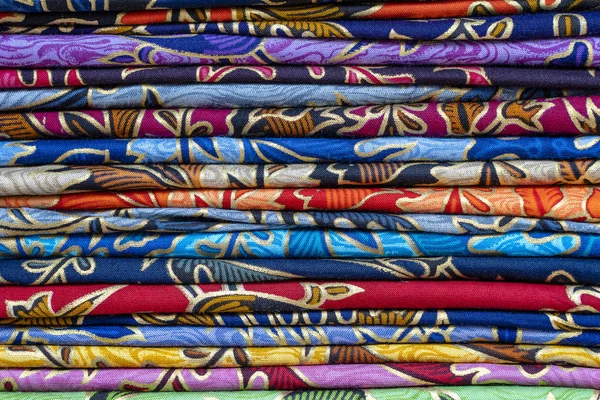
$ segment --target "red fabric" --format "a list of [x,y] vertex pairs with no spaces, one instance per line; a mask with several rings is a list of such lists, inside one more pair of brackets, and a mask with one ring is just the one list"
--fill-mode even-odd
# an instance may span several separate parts
[[426,281],[394,282],[379,281],[367,282],[350,281],[346,282],[288,282],[247,284],[231,286],[215,284],[203,285],[62,285],[41,287],[9,286],[0,290],[0,300],[6,307],[0,311],[0,318],[13,317],[40,318],[38,317],[145,313],[178,313],[189,312],[204,313],[227,312],[288,312],[308,310],[379,308],[380,309],[481,309],[566,312],[577,311],[600,312],[600,300],[594,295],[598,288],[578,286],[497,282],[483,282],[461,281],[437,282]]

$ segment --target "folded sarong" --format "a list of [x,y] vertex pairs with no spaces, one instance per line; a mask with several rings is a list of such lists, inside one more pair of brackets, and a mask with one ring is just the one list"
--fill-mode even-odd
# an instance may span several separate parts
[[418,104],[346,107],[263,109],[143,109],[60,111],[0,114],[0,139],[85,138],[137,138],[214,136],[257,137],[364,137],[391,136],[439,137],[450,136],[571,136],[600,134],[596,120],[600,114],[600,96],[590,96],[506,102],[428,103]]
[[[201,369],[160,369],[156,368],[130,369],[119,368],[88,370],[69,369],[57,374],[53,369],[0,369],[0,380],[6,383],[0,389],[8,391],[17,389],[22,392],[62,391],[67,392],[96,391],[106,392],[124,390],[139,392],[165,392],[231,390],[237,394],[246,395],[239,389],[250,390],[350,389],[373,388],[390,388],[443,385],[471,385],[480,386],[477,393],[481,395],[486,389],[481,385],[494,385],[500,382],[509,385],[533,386],[536,391],[541,389],[534,386],[551,386],[600,389],[600,370],[595,368],[575,367],[566,368],[553,365],[525,365],[469,363],[454,364],[434,363],[390,363],[386,364],[365,364],[300,366],[288,367],[283,366]],[[529,388],[522,388],[523,393],[527,392],[530,399]],[[509,391],[514,389],[508,386]]]
[[210,233],[198,232],[187,234],[141,233],[91,235],[61,235],[0,238],[0,259],[40,257],[44,258],[63,257],[121,257],[235,259],[258,258],[380,258],[413,257],[469,256],[536,257],[577,257],[600,258],[600,235],[565,233],[533,232],[516,232],[492,235],[451,235],[416,232],[405,233],[394,231],[387,231],[282,229],[278,230]]
[[451,281],[444,282],[426,281],[393,282],[383,281],[302,282],[247,283],[242,285],[97,285],[7,286],[0,292],[0,298],[4,307],[0,311],[0,318],[45,318],[144,313],[191,313],[195,314],[293,312],[317,310],[366,309],[374,308],[395,309],[402,307],[412,309],[487,309],[492,310],[581,312],[600,313],[600,301],[597,296],[599,288],[594,286],[556,285],[526,283]]
[[0,69],[0,89],[23,89],[35,87],[66,87],[139,84],[242,83],[317,84],[346,85],[402,85],[415,84],[419,85],[480,86],[547,88],[563,89],[600,89],[600,74],[591,69],[573,69],[555,68],[533,69],[526,67],[500,67],[488,66],[480,67],[458,66],[437,67],[417,65],[407,66],[306,66],[288,65],[266,66],[236,66],[206,65],[197,67],[191,66],[140,68],[110,68]]
[[[204,392],[200,396],[214,400],[240,400],[321,399],[339,399],[402,400],[436,400],[450,395],[452,399],[471,399],[483,395],[488,400],[503,400],[517,398],[527,392],[527,398],[533,400],[546,400],[550,398],[567,398],[571,400],[588,400],[597,398],[597,392],[590,389],[553,387],[523,387],[519,386],[507,387],[503,386],[477,387],[466,386],[454,387],[437,387],[430,389],[414,389],[404,388],[382,389],[361,389],[278,391],[244,392],[218,391]],[[107,398],[114,399],[124,397],[128,399],[145,400],[153,400],[164,399],[165,393],[102,392],[39,392],[34,395],[35,399],[42,400],[84,400],[100,398]],[[0,393],[0,399],[7,400],[31,400],[33,395],[25,393]],[[197,400],[200,394],[191,392],[169,393],[169,399],[182,400]]]
[[474,187],[462,188],[456,187],[388,189],[382,188],[312,189],[197,190],[177,190],[81,193],[49,196],[34,196],[0,197],[0,207],[18,208],[23,207],[45,208],[54,210],[73,211],[107,210],[123,208],[191,208],[206,207],[241,210],[275,210],[280,211],[337,210],[386,212],[391,213],[422,213],[503,216],[540,217],[581,222],[600,222],[600,187],[581,185],[572,186]]
[[171,258],[121,258],[99,257],[89,258],[67,257],[46,259],[35,258],[16,260],[3,260],[0,272],[0,279],[4,285],[36,285],[105,283],[110,284],[152,284],[239,283],[296,280],[380,280],[397,281],[426,279],[443,281],[448,280],[470,280],[530,282],[565,284],[578,284],[600,286],[600,259],[515,257],[439,257],[352,259],[264,259],[226,260]]
[[[547,11],[577,11],[599,9],[598,3],[594,0],[556,0],[550,5],[544,0],[488,0],[482,5],[479,0],[393,1],[370,2],[366,4],[357,1],[299,0],[278,0],[275,7],[272,0],[101,0],[81,1],[57,0],[50,2],[37,1],[0,4],[0,11],[12,12],[6,18],[9,22],[22,19],[23,14],[18,13],[78,12],[72,15],[78,21],[87,21],[91,24],[113,24],[115,20],[136,24],[148,23],[148,19],[156,23],[206,21],[224,21],[250,18],[255,19],[278,19],[311,20],[348,18],[371,19],[415,18],[436,18],[450,16],[506,15]],[[49,19],[42,16],[32,16],[27,22],[38,21],[33,25],[47,25],[55,23],[61,23],[66,16],[61,14],[49,14]],[[180,10],[184,7],[220,7],[211,10],[201,9]],[[113,13],[103,11],[146,10],[137,12]],[[244,7],[222,7],[224,6],[246,6]],[[159,10],[163,8],[172,9],[168,11]],[[247,5],[257,5],[262,7],[251,7]]]
[[60,142],[52,140],[16,141],[0,141],[0,167],[55,164],[88,166],[114,164],[266,164],[299,163],[379,163],[429,161],[449,162],[503,160],[556,160],[565,161],[596,158],[600,152],[600,136],[583,136],[579,137],[455,138],[408,138],[404,137],[363,139],[273,138],[265,139],[242,139],[223,137],[183,139],[79,139],[67,140]]
[[582,96],[599,94],[600,90],[594,89],[586,90],[510,88],[484,87],[458,88],[443,86],[425,86],[415,85],[397,86],[270,84],[174,84],[166,85],[162,84],[150,85],[139,85],[120,86],[112,88],[101,87],[29,89],[21,90],[0,91],[0,111],[67,110],[90,109],[141,108],[191,108],[210,107],[214,108],[301,107],[310,107],[388,105],[402,103],[438,103],[484,101],[510,101],[540,99],[567,96]]
[[600,37],[546,39],[526,41],[451,41],[423,42],[401,41],[370,41],[327,39],[267,38],[244,36],[207,34],[166,36],[74,35],[0,35],[0,67],[16,68],[31,67],[45,68],[64,67],[91,67],[223,64],[254,65],[278,64],[313,65],[394,65],[415,64],[438,65],[481,65],[546,66],[579,68],[600,67]]
[[594,159],[571,161],[547,161],[525,160],[448,163],[444,162],[329,164],[304,163],[300,164],[276,164],[176,165],[118,165],[72,166],[53,165],[22,167],[6,167],[0,169],[0,196],[26,196],[53,195],[86,192],[119,192],[136,190],[201,189],[309,188],[392,187],[444,186],[455,187],[582,185],[600,185],[600,160]]
[[57,369],[108,368],[224,368],[248,366],[282,366],[348,364],[372,364],[408,362],[439,363],[547,364],[563,365],[596,368],[600,367],[600,350],[592,348],[546,345],[458,344],[380,344],[359,346],[267,347],[231,348],[223,347],[155,348],[108,346],[61,346],[39,345],[0,346],[0,368],[53,368]]
[[[392,214],[361,212],[295,212],[223,210],[215,208],[188,209],[180,208],[152,209],[123,209],[100,212],[58,212],[50,210],[31,208],[0,208],[0,237],[48,235],[128,233],[167,233],[232,232],[310,228],[355,229],[374,231],[423,232],[457,235],[466,234],[488,234],[518,232],[556,232],[590,234],[600,234],[600,224],[592,223],[519,217],[434,214]],[[1,271],[6,273],[6,263]]]
[[50,317],[12,318],[0,319],[1,325],[30,326],[99,326],[110,325],[133,326],[219,326],[238,327],[267,326],[316,326],[337,325],[368,326],[377,325],[400,326],[445,326],[450,324],[457,326],[495,326],[507,328],[545,330],[580,331],[599,331],[600,314],[509,311],[467,309],[469,310],[414,310],[398,309],[388,310],[362,309],[356,310],[307,311],[284,313],[234,313],[200,314],[183,313],[177,314],[147,314],[93,315]]
[[497,327],[467,326],[454,326],[450,325],[437,327],[426,326],[410,327],[378,326],[366,326],[270,327],[234,328],[228,327],[167,326],[105,326],[70,328],[0,326],[0,345],[33,345],[88,346],[175,347],[258,347],[342,345],[453,343],[457,344],[480,343],[558,345],[588,347],[600,347],[600,332],[596,331],[537,330]]
[[[178,23],[151,25],[153,21],[140,21],[143,25],[135,24],[127,25],[122,22],[128,18],[117,20],[113,26],[82,26],[78,19],[72,18],[69,26],[69,18],[50,20],[49,15],[30,14],[3,18],[9,25],[0,25],[0,33],[23,34],[79,35],[102,34],[149,36],[162,35],[221,34],[272,37],[368,39],[373,40],[526,40],[560,37],[600,36],[600,13],[591,11],[576,14],[568,13],[537,13],[513,16],[509,18],[502,16],[482,18],[429,19],[407,20],[356,20],[302,21],[270,20],[265,21],[219,22],[194,24]],[[57,25],[50,25],[62,20],[65,24]],[[48,23],[40,25],[25,25],[29,23]],[[100,19],[108,19],[106,14],[101,14]],[[258,10],[257,16],[264,14]]]

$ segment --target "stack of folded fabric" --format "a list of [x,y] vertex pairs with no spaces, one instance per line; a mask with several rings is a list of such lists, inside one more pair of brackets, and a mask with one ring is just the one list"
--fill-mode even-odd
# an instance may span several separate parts
[[386,399],[599,399],[600,383],[600,74],[600,3],[596,0],[442,0],[366,2],[305,0],[0,0],[0,379],[0,399],[160,399],[166,395],[152,392],[205,392],[168,394],[172,399]]

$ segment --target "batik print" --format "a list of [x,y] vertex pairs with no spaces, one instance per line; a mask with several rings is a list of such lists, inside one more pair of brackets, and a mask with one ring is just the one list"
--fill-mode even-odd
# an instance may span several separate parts
[[600,196],[600,187],[583,186],[497,187],[384,189],[380,188],[330,189],[283,189],[176,191],[135,191],[116,193],[104,192],[49,196],[0,197],[0,206],[10,208],[29,207],[71,211],[106,210],[124,208],[190,208],[207,207],[242,210],[286,210],[290,211],[315,210],[345,210],[358,212],[417,213],[534,217],[582,222],[600,222],[600,210],[598,203]]
[[432,103],[354,107],[225,109],[133,109],[111,110],[57,111],[0,114],[0,138],[13,140],[55,138],[155,138],[213,136],[258,137],[377,137],[410,136],[414,137],[477,136],[562,136],[599,135],[600,121],[600,96],[590,96],[510,102],[474,102],[438,104]]
[[304,66],[288,65],[266,66],[238,66],[207,65],[197,67],[191,66],[140,68],[120,68],[22,69],[0,69],[0,89],[18,89],[48,87],[66,87],[139,84],[236,83],[322,84],[341,85],[402,85],[415,84],[419,85],[476,86],[517,87],[569,89],[600,89],[600,75],[593,69],[560,69],[556,68],[532,69],[525,67],[497,67],[491,66],[469,67],[454,66],[442,67],[417,65],[409,66]]
[[128,165],[7,167],[0,169],[0,196],[47,195],[87,192],[182,189],[242,189],[265,188],[336,188],[364,186],[391,187],[442,186],[460,187],[471,186],[531,186],[600,184],[600,161],[592,159],[571,161],[539,161],[527,160],[445,163],[440,162],[335,164],[280,164],[246,165],[233,164],[221,165]]
[[[452,386],[450,387],[437,387],[430,389],[414,389],[404,388],[382,389],[347,389],[333,390],[238,392],[224,391],[216,392],[212,391],[203,393],[202,397],[214,400],[306,400],[335,399],[380,400],[406,399],[415,400],[435,400],[446,397],[458,400],[467,400],[476,398],[483,395],[488,400],[510,400],[516,398],[521,398],[529,400],[545,400],[553,398],[566,398],[574,400],[596,400],[600,397],[597,391],[586,389],[551,387],[546,388],[517,386],[511,387],[499,386],[477,387],[464,386],[460,387]],[[36,393],[35,398],[42,400],[103,400],[122,399],[153,400],[162,399],[166,395],[159,393],[135,393],[127,392],[44,392]],[[182,400],[197,400],[199,395],[195,393],[179,393],[169,393],[169,399]],[[8,400],[23,400],[32,398],[29,394],[21,393],[3,393],[2,398]]]
[[600,364],[600,352],[596,349],[571,346],[481,344],[389,344],[356,346],[268,347],[229,348],[225,347],[145,348],[110,346],[66,346],[30,345],[0,346],[0,368],[58,368],[62,369],[103,368],[226,368],[248,366],[283,366],[339,364],[371,364],[404,362],[469,363],[526,364],[552,364],[598,368]]
[[100,346],[104,345],[142,347],[259,347],[383,344],[466,343],[484,343],[554,345],[561,345],[587,347],[600,347],[600,331],[546,331],[512,328],[471,326],[467,327],[455,326],[431,327],[427,326],[411,327],[375,326],[366,327],[338,326],[304,327],[257,327],[247,328],[180,326],[108,326],[64,328],[0,326],[0,345],[47,345],[70,346]]
[[[18,25],[0,25],[0,32],[15,34],[72,34],[76,35],[105,34],[152,36],[157,35],[181,35],[202,33],[274,37],[290,37],[303,38],[308,37],[383,40],[510,40],[524,40],[563,37],[596,36],[600,35],[600,14],[596,12],[583,12],[578,14],[568,13],[544,13],[515,16],[511,17],[503,16],[483,18],[472,18],[364,21],[357,20],[311,21],[258,21],[226,22],[191,24],[180,24],[140,25],[128,25],[120,24],[120,19],[115,26],[77,26],[78,21],[73,19],[74,25],[53,25],[29,26],[23,24],[29,21],[43,18],[30,18],[26,15],[0,18],[7,21],[18,20]],[[66,23],[69,18],[62,18]]]
[[572,137],[463,138],[446,138],[442,140],[431,138],[320,139],[316,138],[284,138],[242,139],[222,137],[183,139],[140,139],[128,140],[122,139],[70,140],[59,143],[52,140],[18,141],[0,141],[0,166],[22,166],[56,164],[73,165],[140,164],[256,164],[341,162],[346,163],[382,163],[424,161],[454,162],[500,160],[572,160],[596,158],[600,152],[600,139],[596,136]]
[[[0,312],[0,318],[46,318],[145,313],[187,313],[203,315],[212,313],[287,312],[372,308],[395,309],[402,307],[413,309],[476,309],[529,311],[552,310],[559,312],[581,312],[598,313],[600,306],[598,287],[574,285],[552,285],[527,283],[452,281],[443,282],[425,281],[392,282],[386,281],[368,281],[318,282],[303,281],[299,282],[253,283],[235,285],[216,284],[198,285],[164,285],[159,292],[154,285],[103,285],[5,286],[0,294],[4,307]],[[529,293],[525,298],[521,293]]]
[[[449,41],[427,42],[395,41],[370,41],[327,39],[265,38],[245,36],[203,34],[174,36],[64,35],[9,35],[0,35],[0,67],[18,68],[29,67],[47,68],[60,67],[91,67],[220,64],[253,65],[278,64],[317,65],[392,65],[401,64],[452,65],[489,65],[542,66],[587,68],[600,66],[600,37],[565,38],[523,41]],[[78,42],[77,48],[72,47],[73,39]]]
[[36,258],[16,260],[3,260],[0,278],[1,284],[33,285],[109,283],[116,284],[148,284],[241,283],[298,280],[331,280],[340,279],[401,281],[408,280],[471,280],[529,282],[541,282],[557,284],[578,284],[600,286],[600,261],[596,259],[503,257],[484,258],[466,257],[438,257],[359,259],[271,259],[223,260],[179,258],[121,258],[99,257],[91,258],[67,257],[46,259]]
[[[91,2],[41,1],[37,0],[30,3],[20,3],[1,6],[0,10],[8,12],[0,20],[4,23],[22,22],[28,25],[50,25],[76,23],[93,25],[185,23],[213,21],[217,22],[247,20],[327,20],[350,19],[384,19],[415,18],[420,19],[450,17],[527,14],[541,12],[570,12],[600,9],[595,0],[558,0],[551,3],[541,0],[446,0],[441,8],[438,1],[390,1],[365,4],[349,1],[302,1],[294,0],[273,2],[265,1],[234,1],[212,0],[204,1],[184,0],[171,0],[170,4],[163,0],[158,1],[139,0],[115,1],[95,0]],[[48,12],[74,12],[79,12],[73,15],[53,14]],[[253,3],[262,6],[224,7],[228,5],[247,5]],[[112,12],[125,9],[145,11]],[[190,7],[211,7],[220,6],[212,9]],[[167,7],[168,11],[154,10]],[[44,12],[28,14],[33,11]],[[177,9],[182,7],[189,9]]]
[[535,232],[516,232],[493,235],[447,235],[441,234],[386,231],[281,229],[277,230],[210,233],[197,232],[186,234],[152,233],[131,233],[123,234],[30,236],[11,238],[0,238],[0,259],[40,257],[44,258],[59,257],[134,257],[234,259],[261,258],[370,258],[465,256],[541,257],[600,257],[600,236],[587,234]]
[[436,214],[415,214],[397,215],[363,212],[294,212],[224,210],[212,208],[184,209],[180,208],[164,209],[123,209],[100,212],[57,212],[50,210],[30,208],[1,208],[0,213],[0,237],[71,234],[145,233],[237,232],[242,231],[308,228],[357,229],[372,231],[425,232],[460,235],[465,234],[489,234],[515,232],[531,232],[535,231],[592,234],[600,234],[600,225],[593,223],[530,218],[495,216],[480,216]]
[[599,331],[600,314],[508,311],[470,309],[466,310],[412,310],[400,309],[388,310],[355,310],[309,311],[286,313],[251,313],[193,314],[188,313],[172,314],[147,314],[97,315],[27,318],[14,318],[0,319],[0,324],[19,326],[103,326],[110,325],[133,326],[226,326],[231,327],[274,326],[318,326],[335,325],[370,326],[374,325],[393,326],[445,326],[450,324],[457,326],[496,326],[506,328],[571,331]]
[[581,367],[563,367],[552,365],[522,365],[469,363],[453,364],[431,363],[390,363],[386,364],[359,364],[286,367],[282,366],[202,369],[159,369],[155,368],[127,369],[66,370],[59,373],[50,369],[0,369],[1,390],[26,392],[57,391],[71,392],[94,391],[175,392],[229,390],[271,390],[342,389],[417,387],[440,385],[495,385],[500,384],[530,386],[556,386],[600,389],[598,369]]
[[598,90],[537,89],[484,87],[470,88],[456,88],[440,86],[420,86],[416,85],[379,87],[352,85],[326,85],[242,84],[236,85],[222,84],[200,85],[177,85],[151,85],[121,86],[112,88],[98,87],[54,89],[35,89],[0,91],[0,111],[13,111],[139,108],[195,108],[202,107],[223,108],[356,106],[430,102],[435,103],[485,101],[510,101],[569,96],[594,95]]

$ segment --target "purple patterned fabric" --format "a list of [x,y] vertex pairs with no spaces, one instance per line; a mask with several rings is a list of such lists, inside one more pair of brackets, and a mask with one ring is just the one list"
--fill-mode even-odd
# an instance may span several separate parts
[[313,388],[333,389],[382,388],[445,385],[476,385],[507,384],[527,386],[556,386],[600,389],[600,369],[573,367],[568,368],[552,365],[533,365],[471,364],[406,363],[402,364],[371,364],[246,368],[190,369],[107,369],[89,370],[11,369],[0,370],[0,381],[4,382],[0,390],[39,391],[177,391],[256,390],[287,390]]
[[136,37],[112,35],[47,35],[0,35],[0,67],[75,67],[167,65],[227,64],[257,65],[262,64],[357,65],[433,64],[440,65],[515,65],[577,67],[600,67],[600,36],[581,39],[556,39],[513,42],[508,41],[490,42],[469,42],[463,41],[441,42],[362,41],[277,38],[264,38],[208,34],[201,35]]

